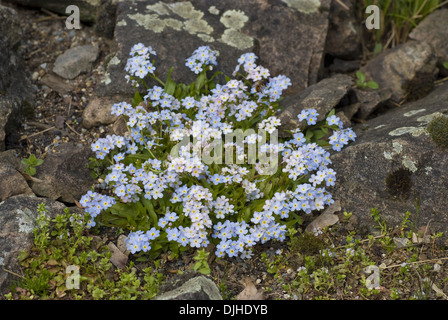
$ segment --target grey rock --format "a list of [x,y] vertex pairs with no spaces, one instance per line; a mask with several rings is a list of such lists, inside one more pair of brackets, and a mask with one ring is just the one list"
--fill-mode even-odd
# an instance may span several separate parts
[[448,70],[442,67],[443,63],[448,61],[448,30],[447,26],[448,16],[448,8],[443,8],[433,12],[426,17],[417,27],[413,29],[409,35],[409,38],[415,40],[428,43],[432,46],[438,59],[438,66],[441,72],[448,76]]
[[17,48],[22,37],[22,32],[19,19],[17,13],[14,9],[4,6],[0,6],[0,31],[1,29],[0,38],[0,43],[4,44],[6,48],[7,47],[12,48]]
[[329,25],[325,48],[325,52],[333,57],[350,60],[354,60],[360,57],[361,51],[361,40],[362,32],[361,25],[356,18],[355,1],[351,0],[341,0],[340,2],[336,1],[332,1],[330,8],[329,19]]
[[222,300],[219,290],[215,283],[208,278],[204,276],[199,276],[189,280],[179,287],[173,290],[164,293],[154,298],[154,300]]
[[446,232],[446,226],[448,222],[446,189],[448,189],[448,162],[447,151],[440,148],[434,143],[426,131],[427,124],[436,116],[448,111],[447,101],[448,97],[448,83],[445,83],[421,100],[405,104],[354,128],[358,136],[356,141],[332,156],[332,167],[337,173],[336,185],[329,190],[335,199],[340,200],[342,210],[353,213],[357,218],[358,224],[373,228],[379,226],[371,217],[371,209],[375,208],[390,227],[401,224],[406,211],[411,211],[411,220],[419,224],[415,227],[425,226],[430,223],[432,232]]
[[108,125],[113,123],[117,120],[117,116],[111,114],[111,106],[115,103],[121,102],[118,98],[104,97],[93,97],[86,107],[83,112],[83,120],[82,125],[87,129],[97,126],[102,125]]
[[337,214],[341,211],[340,201],[335,201],[333,204],[328,207],[315,219],[309,224],[307,226],[305,229],[306,232],[315,232],[315,230],[322,230],[327,227],[331,226],[339,222],[339,218]]
[[356,118],[361,120],[365,120],[377,110],[382,107],[386,105],[392,96],[392,91],[388,88],[380,88],[375,90],[371,89],[362,89],[356,88],[353,90],[358,102],[360,103],[360,108],[356,114]]
[[76,78],[79,74],[89,72],[92,68],[93,64],[98,57],[99,53],[99,49],[97,46],[89,45],[85,45],[83,46],[74,47],[69,49],[59,56],[56,60],[53,68],[53,72],[65,79],[72,79]]
[[81,198],[91,187],[94,183],[94,179],[91,177],[90,172],[87,166],[89,162],[89,158],[94,155],[88,146],[75,146],[67,143],[61,145],[56,148],[56,152],[48,155],[44,160],[43,164],[38,167],[36,176],[34,177],[41,181],[33,181],[31,185],[32,190],[36,195],[68,203],[73,203]]
[[[319,7],[307,8],[294,6],[295,1],[267,0],[257,0],[241,1],[233,0],[212,2],[205,0],[176,2],[172,0],[166,1],[145,0],[133,2],[131,6],[126,2],[117,2],[117,23],[115,27],[114,39],[118,49],[105,68],[106,72],[101,84],[98,89],[98,93],[105,96],[116,94],[124,96],[133,93],[133,89],[126,81],[124,67],[129,56],[130,49],[134,44],[142,42],[146,46],[151,46],[157,53],[155,60],[156,72],[163,81],[170,67],[174,67],[172,75],[175,82],[190,83],[197,77],[185,65],[185,61],[199,46],[208,45],[213,49],[219,51],[218,69],[231,77],[240,54],[253,51],[260,59],[259,63],[270,70],[272,75],[283,74],[291,78],[293,86],[289,92],[298,92],[318,81],[318,76],[322,68],[325,42],[328,23],[328,15],[330,0],[321,0]],[[294,40],[290,41],[293,34]]]
[[437,59],[433,48],[429,43],[410,40],[392,49],[386,50],[376,57],[368,62],[361,70],[366,76],[366,80],[373,80],[378,83],[380,88],[389,88],[392,92],[391,100],[399,104],[406,96],[406,91],[404,88],[408,82],[414,80],[422,74],[428,74],[434,77],[438,71],[436,67]]
[[20,43],[22,33],[18,16],[13,9],[0,5],[0,94],[0,151],[5,150],[5,141],[10,133],[14,132],[26,116],[33,112],[34,96],[34,90],[23,68],[23,58],[17,51],[18,44]]
[[91,23],[95,22],[97,17],[97,13],[101,5],[102,0],[41,0],[5,0],[8,2],[34,8],[43,8],[57,13],[63,15],[68,15],[71,13],[66,13],[66,8],[70,5],[74,5],[78,6],[80,13],[80,19],[82,22]]
[[345,75],[336,75],[322,80],[316,84],[309,87],[298,94],[288,96],[282,101],[282,105],[287,106],[287,107],[279,111],[278,116],[281,122],[281,126],[279,128],[279,136],[288,136],[287,130],[292,130],[299,127],[302,131],[306,126],[306,121],[299,122],[297,115],[304,109],[315,108],[319,114],[317,121],[323,120],[330,111],[338,105],[345,96],[347,96],[351,88],[353,81],[352,77]]
[[0,162],[0,202],[12,196],[22,194],[33,195],[33,193],[29,187],[27,182],[22,174],[13,167],[10,163]]
[[0,203],[0,294],[5,291],[14,281],[21,280],[12,273],[21,274],[18,256],[22,250],[28,250],[33,245],[33,230],[37,225],[37,208],[40,203],[45,203],[51,217],[63,212],[66,206],[61,203],[47,199],[33,196],[18,195],[9,198]]
[[336,74],[340,73],[343,74],[347,74],[359,70],[361,64],[360,60],[345,60],[337,58],[335,58],[332,63],[328,68],[328,69],[331,74]]

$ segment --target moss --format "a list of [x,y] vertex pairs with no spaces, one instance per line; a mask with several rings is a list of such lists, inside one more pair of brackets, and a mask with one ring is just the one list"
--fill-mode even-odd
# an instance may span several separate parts
[[443,115],[440,115],[432,120],[428,125],[427,127],[427,131],[435,144],[442,149],[448,150],[448,117]]
[[305,255],[311,255],[317,253],[324,248],[324,243],[320,238],[315,236],[312,233],[306,232],[301,235],[293,237],[291,240],[291,251]]
[[400,200],[407,200],[409,197],[412,185],[412,180],[411,178],[412,172],[405,168],[401,168],[389,174],[386,178],[386,184],[387,190],[389,194],[393,199]]

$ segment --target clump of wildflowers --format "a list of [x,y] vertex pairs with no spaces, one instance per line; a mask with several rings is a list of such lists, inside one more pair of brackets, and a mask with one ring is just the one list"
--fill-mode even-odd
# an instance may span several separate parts
[[[272,77],[268,69],[256,64],[257,56],[252,53],[243,54],[239,59],[232,78],[223,84],[216,84],[206,80],[206,74],[217,62],[218,53],[207,46],[198,48],[186,62],[186,66],[199,76],[191,92],[169,80],[164,84],[153,75],[155,68],[149,60],[150,55],[157,55],[152,48],[137,43],[132,49],[126,67],[129,81],[141,82],[147,74],[159,84],[151,87],[145,85],[146,93],[132,104],[125,102],[114,103],[111,114],[124,117],[128,130],[124,136],[109,135],[96,141],[91,146],[96,155],[108,167],[104,179],[109,189],[109,196],[88,192],[80,201],[90,216],[89,227],[94,226],[96,220],[107,225],[114,225],[130,230],[127,240],[127,247],[132,252],[158,252],[167,248],[199,248],[215,243],[217,257],[229,256],[252,257],[251,249],[254,245],[272,240],[284,241],[288,227],[300,221],[299,213],[308,214],[334,202],[325,188],[334,185],[337,175],[330,167],[330,153],[324,146],[310,140],[309,136],[298,130],[294,130],[290,139],[280,142],[275,139],[277,129],[282,123],[276,116],[277,101],[291,84],[290,79],[282,75]],[[326,119],[325,128],[334,130],[328,145],[337,151],[356,137],[352,129],[343,129],[341,119],[331,114]],[[298,115],[300,122],[304,120],[310,125],[316,125],[318,113],[313,109],[306,109]],[[253,130],[242,136],[241,141],[225,140],[226,136]],[[256,146],[260,152],[253,158],[250,150]],[[275,172],[265,171],[266,167],[274,164]],[[266,155],[275,161],[267,163],[262,155]]]

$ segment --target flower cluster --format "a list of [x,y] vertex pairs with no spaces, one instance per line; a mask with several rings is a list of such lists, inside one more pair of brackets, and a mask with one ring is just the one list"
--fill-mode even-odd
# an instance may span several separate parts
[[85,207],[85,212],[89,214],[90,218],[87,222],[87,227],[92,227],[96,225],[95,221],[94,219],[104,210],[106,210],[115,204],[116,202],[115,198],[105,195],[100,194],[96,192],[89,191],[81,197],[80,201],[81,205]]
[[196,74],[198,74],[203,71],[203,66],[209,66],[211,71],[212,65],[217,65],[217,57],[218,51],[211,50],[209,46],[202,46],[195,50],[192,56],[186,60],[186,66],[192,71]]
[[[94,142],[91,147],[98,159],[108,161],[106,180],[111,196],[90,192],[82,197],[81,203],[91,218],[90,227],[95,225],[94,219],[103,211],[110,211],[116,203],[131,204],[142,203],[146,211],[141,217],[133,211],[127,221],[134,223],[127,239],[127,247],[132,253],[150,251],[156,241],[175,243],[184,247],[205,247],[212,241],[216,246],[216,255],[250,257],[250,248],[259,243],[264,243],[273,239],[282,241],[286,235],[286,222],[301,212],[308,214],[314,210],[320,210],[334,201],[324,186],[333,186],[337,175],[330,167],[330,153],[316,143],[309,143],[302,132],[295,130],[292,139],[278,143],[268,143],[259,132],[245,136],[243,145],[231,141],[224,144],[224,150],[234,152],[237,162],[222,164],[205,162],[206,156],[213,159],[210,152],[224,136],[242,128],[256,128],[267,135],[274,135],[281,122],[275,115],[274,103],[291,84],[290,79],[284,76],[271,77],[268,69],[256,64],[257,55],[248,52],[240,57],[234,76],[242,68],[246,76],[215,85],[198,99],[191,96],[177,98],[159,86],[149,87],[140,104],[134,105],[124,102],[116,103],[112,106],[111,113],[125,118],[128,130],[124,136],[109,135]],[[155,69],[148,56],[157,54],[150,48],[137,43],[132,49],[126,67],[129,79],[142,78]],[[258,145],[261,151],[277,157],[281,177],[264,177],[262,162],[249,163],[244,144],[248,147]],[[217,53],[206,46],[197,49],[185,64],[195,73],[207,72],[202,68],[216,64]],[[328,116],[327,125],[337,129],[330,138],[330,143],[336,151],[356,137],[352,129],[343,129],[341,120],[335,116]],[[306,109],[298,117],[300,121],[306,120],[309,125],[316,124],[318,113],[312,109]]]
[[156,55],[156,53],[151,46],[145,47],[142,43],[138,43],[131,48],[130,54],[131,58],[129,58],[125,67],[125,71],[128,72],[127,79],[129,80],[131,75],[137,77],[141,79],[145,78],[149,74],[153,74],[155,71],[155,66],[151,63],[150,59],[150,55]]

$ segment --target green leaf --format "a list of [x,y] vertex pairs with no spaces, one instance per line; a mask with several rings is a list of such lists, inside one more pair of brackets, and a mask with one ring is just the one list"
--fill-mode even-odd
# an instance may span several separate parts
[[205,72],[201,72],[195,82],[195,85],[196,91],[200,91],[205,84],[207,79],[207,77]]
[[147,199],[143,197],[141,200],[141,201],[149,216],[152,222],[152,225],[155,226],[158,224],[158,218],[156,213],[155,212],[154,207],[151,200]]
[[311,141],[312,136],[313,138],[314,132],[311,130],[307,130],[305,136],[306,141],[309,141],[307,142]]
[[164,87],[165,92],[171,95],[174,95],[176,88],[176,83],[172,80],[171,76],[172,70],[173,72],[173,67],[171,67],[168,73],[166,82],[165,83],[165,89]]
[[32,176],[36,174],[36,168],[35,168],[31,166],[30,167],[26,167],[26,170],[25,168],[27,175],[28,173],[31,177]]
[[376,55],[380,53],[381,53],[381,52],[383,48],[382,44],[381,43],[377,43],[375,46],[373,51],[374,55]]
[[448,69],[448,62],[444,62],[443,65],[444,68]]
[[372,89],[378,89],[379,87],[378,83],[374,81],[368,81],[367,84],[368,87]]
[[357,72],[356,70],[356,75],[358,79],[359,79],[361,83],[364,83],[366,79],[364,74],[359,70]]
[[314,138],[317,140],[319,140],[324,137],[326,133],[324,132],[322,131],[324,130],[318,130],[314,131]]
[[139,92],[137,91],[136,91],[132,100],[132,104],[134,107],[140,104],[143,100]]

